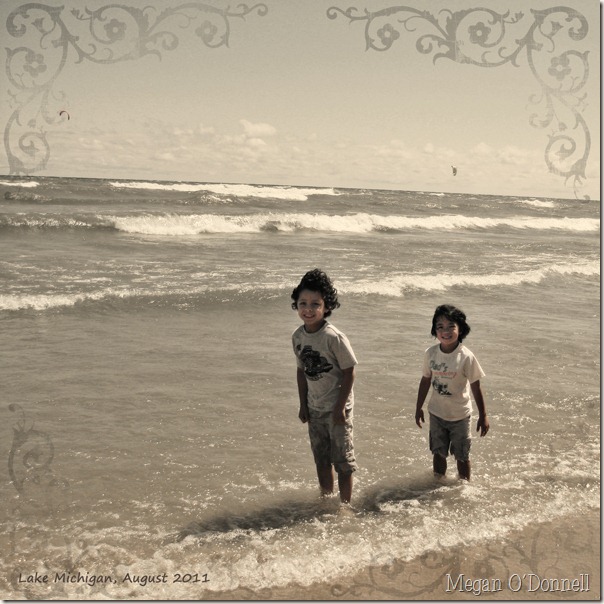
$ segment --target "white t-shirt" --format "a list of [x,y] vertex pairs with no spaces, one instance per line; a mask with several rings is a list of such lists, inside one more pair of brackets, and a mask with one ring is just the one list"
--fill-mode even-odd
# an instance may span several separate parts
[[[307,333],[303,325],[296,329],[292,336],[292,342],[298,368],[303,369],[305,374],[308,386],[308,404],[310,408],[319,411],[331,411],[337,402],[343,375],[343,370],[351,368],[358,363],[349,341],[345,335],[327,321],[321,329],[313,333]],[[345,409],[352,409],[354,402],[354,394],[351,390]]]
[[440,344],[436,344],[425,351],[423,369],[423,376],[431,378],[432,393],[428,406],[428,411],[444,420],[453,421],[464,419],[472,414],[471,391],[470,384],[482,378],[485,374],[473,353],[461,343],[452,353],[445,353],[440,350]]

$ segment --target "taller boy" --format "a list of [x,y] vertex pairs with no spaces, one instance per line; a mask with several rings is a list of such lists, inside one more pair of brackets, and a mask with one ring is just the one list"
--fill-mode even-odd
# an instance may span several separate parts
[[346,336],[326,320],[339,305],[336,290],[327,275],[318,268],[306,273],[292,293],[292,308],[297,311],[303,323],[292,335],[293,348],[297,361],[297,380],[300,402],[299,418],[304,423],[308,423],[309,436],[322,494],[333,494],[334,484],[333,468],[337,472],[340,497],[342,502],[349,503],[352,495],[353,473],[357,468],[353,445],[353,407],[354,401],[353,386],[357,360]]

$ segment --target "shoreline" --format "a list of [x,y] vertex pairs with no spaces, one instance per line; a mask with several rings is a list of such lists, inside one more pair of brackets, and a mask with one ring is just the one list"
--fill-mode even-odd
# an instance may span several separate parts
[[513,531],[499,540],[467,546],[458,546],[438,552],[430,552],[410,561],[396,561],[389,565],[366,568],[355,574],[341,577],[336,583],[315,583],[308,586],[295,585],[257,590],[242,588],[226,592],[208,593],[209,600],[490,600],[600,600],[600,510],[592,510],[581,516],[565,516]]

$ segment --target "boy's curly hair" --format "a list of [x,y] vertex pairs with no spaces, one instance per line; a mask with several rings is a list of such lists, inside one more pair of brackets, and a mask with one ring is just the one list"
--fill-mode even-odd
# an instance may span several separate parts
[[466,315],[461,309],[449,304],[445,304],[437,307],[433,315],[432,324],[431,335],[436,337],[436,327],[437,319],[442,316],[451,322],[456,323],[459,329],[459,334],[458,341],[461,343],[464,338],[469,334],[471,330],[469,325],[466,321]]
[[324,316],[329,317],[332,311],[341,306],[337,297],[337,291],[328,276],[324,272],[316,268],[305,274],[299,284],[292,292],[291,297],[293,301],[292,305],[292,309],[297,310],[297,302],[301,292],[306,289],[312,291],[320,293],[324,301],[326,310]]

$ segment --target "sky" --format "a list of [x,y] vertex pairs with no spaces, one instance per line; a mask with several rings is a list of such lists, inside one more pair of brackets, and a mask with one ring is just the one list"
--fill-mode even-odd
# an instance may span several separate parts
[[[45,5],[56,8],[54,29],[50,14],[38,9],[12,21],[10,13],[26,3],[4,0],[0,4],[0,20],[5,61],[0,86],[0,121],[4,126],[4,147],[0,156],[0,174],[20,172],[28,175],[393,189],[565,198],[600,197],[600,3],[596,0],[547,1],[543,0],[415,0],[404,4],[379,0],[267,0],[243,16],[222,17],[201,7],[241,12],[240,5],[219,0],[200,2],[160,0],[102,2],[91,0],[46,0]],[[534,34],[537,45],[530,54],[522,47],[515,61],[497,65],[499,49],[510,55],[535,24],[534,12],[562,6],[578,10],[590,25],[585,36],[571,35],[579,21],[565,22],[566,15],[558,12],[547,20],[543,29],[556,35]],[[476,59],[487,49],[481,65],[435,57],[440,48],[422,54],[417,45],[424,34],[438,34],[450,16],[449,33],[456,36],[461,52]],[[350,18],[329,8],[354,9],[354,17],[402,5],[426,15],[405,22],[412,13],[401,11],[370,21]],[[563,173],[586,156],[585,175],[580,187]],[[503,40],[493,44],[501,27],[478,7],[507,14]],[[141,47],[144,32],[164,35],[151,43],[155,53],[127,54]],[[553,118],[544,126],[532,126],[531,116],[544,121],[549,104],[543,89],[558,93],[549,97]],[[546,160],[554,161],[561,174],[552,172]],[[554,142],[559,133],[566,137],[562,144]]]

